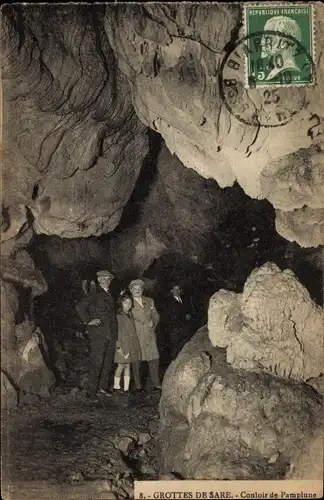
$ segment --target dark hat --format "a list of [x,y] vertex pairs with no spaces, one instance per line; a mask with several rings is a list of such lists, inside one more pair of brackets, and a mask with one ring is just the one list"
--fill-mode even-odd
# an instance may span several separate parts
[[96,272],[97,277],[110,277],[112,280],[114,277],[114,276],[110,271],[106,270],[100,270],[102,271],[97,271],[97,274]]
[[130,290],[135,286],[139,285],[143,287],[144,289],[145,285],[145,284],[143,280],[139,279],[135,279],[130,282],[129,287]]

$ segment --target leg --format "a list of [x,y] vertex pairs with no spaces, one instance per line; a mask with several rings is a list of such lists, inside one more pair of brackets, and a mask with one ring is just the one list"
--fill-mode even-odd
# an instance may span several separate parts
[[130,380],[130,365],[129,363],[125,365],[124,378],[124,392],[127,392],[129,390]]
[[160,387],[159,372],[159,359],[155,359],[157,360],[152,360],[148,361],[148,364],[151,378],[153,383],[155,387]]
[[120,386],[121,377],[124,370],[124,365],[122,364],[118,364],[115,372],[114,381],[114,389],[116,390],[120,390],[121,387]]
[[99,385],[99,380],[102,361],[102,355],[103,347],[102,343],[99,339],[95,338],[91,338],[91,351],[89,361],[88,389],[88,392],[94,394],[97,392]]
[[141,389],[140,369],[140,362],[138,361],[132,363],[132,371],[134,379],[135,388],[139,390],[140,389]]
[[99,388],[105,390],[109,389],[110,377],[114,363],[115,347],[115,343],[109,342],[108,346],[104,355],[102,352],[102,366],[100,374],[99,383]]

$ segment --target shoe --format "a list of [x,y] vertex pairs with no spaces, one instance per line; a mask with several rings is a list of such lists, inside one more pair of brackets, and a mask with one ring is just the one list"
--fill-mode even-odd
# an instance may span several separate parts
[[155,386],[154,389],[155,390],[161,391],[162,390],[162,386],[158,385],[159,386]]
[[106,397],[111,397],[112,395],[113,394],[109,391],[106,391],[102,389],[99,389],[97,392],[98,397],[100,395],[108,396]]

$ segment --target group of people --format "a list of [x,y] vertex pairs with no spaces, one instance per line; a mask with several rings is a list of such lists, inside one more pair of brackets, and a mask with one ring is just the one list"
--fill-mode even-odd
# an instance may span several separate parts
[[[90,365],[88,383],[88,395],[97,396],[101,394],[109,396],[118,391],[128,392],[132,378],[135,391],[143,391],[143,384],[141,378],[141,363],[147,363],[154,390],[161,391],[161,385],[159,369],[159,352],[156,334],[156,329],[160,321],[160,315],[152,298],[143,295],[145,284],[141,279],[136,279],[130,282],[128,289],[120,292],[116,303],[110,291],[110,287],[114,277],[110,271],[97,271],[97,286],[91,288],[85,292],[85,296],[76,306],[77,313],[84,324],[89,335],[91,344]],[[172,299],[173,303],[168,315],[172,323],[182,326],[179,320],[179,310],[182,309],[182,316],[185,322],[190,319],[190,314],[185,311],[180,288],[177,284],[172,289]],[[114,364],[117,364],[114,374],[113,390],[110,390],[110,378],[113,374]],[[179,345],[173,352],[173,358],[177,353]]]

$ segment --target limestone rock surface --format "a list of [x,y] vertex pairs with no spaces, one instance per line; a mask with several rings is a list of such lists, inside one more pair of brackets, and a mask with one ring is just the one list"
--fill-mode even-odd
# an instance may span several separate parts
[[324,436],[323,429],[318,429],[308,444],[300,452],[290,470],[286,475],[286,479],[293,480],[323,480],[324,462]]
[[3,279],[12,283],[18,284],[31,289],[31,297],[34,297],[47,291],[47,284],[40,270],[36,268],[34,263],[28,252],[23,249],[17,252],[13,257],[7,257],[2,260],[2,265],[1,274]]
[[[3,202],[6,209],[28,206],[36,233],[54,234],[69,238],[100,235],[115,229],[133,189],[147,151],[146,126],[160,133],[171,153],[176,154],[182,163],[206,179],[215,179],[221,188],[232,186],[236,180],[248,195],[257,199],[268,198],[277,210],[277,230],[284,237],[303,246],[323,245],[323,119],[322,112],[323,82],[318,78],[315,86],[280,89],[280,98],[291,111],[298,110],[284,126],[270,127],[243,124],[225,106],[220,91],[222,62],[229,47],[244,36],[242,25],[242,7],[237,4],[152,4],[144,5],[129,4],[99,5],[89,10],[84,6],[7,6],[3,11],[2,45],[3,49],[3,98],[5,122],[3,182],[6,186]],[[324,32],[323,5],[315,3],[315,33]],[[322,68],[322,39],[317,37],[315,66],[319,74]],[[262,91],[254,90],[252,102],[260,110]],[[183,217],[187,208],[183,207],[175,215]],[[241,98],[249,100],[249,94],[242,90]],[[13,233],[20,224],[11,222]],[[172,203],[172,193],[167,188],[166,193]]]
[[284,212],[276,209],[276,227],[277,231],[290,241],[296,240],[301,246],[306,247],[311,246],[315,247],[324,244],[324,209],[315,209],[307,207],[308,206],[292,211]]
[[33,233],[28,223],[27,216],[27,211],[25,206],[21,205],[19,206],[9,206],[6,211],[3,209],[1,216],[1,252],[2,256],[8,256],[27,245],[31,238]]
[[1,280],[1,366],[4,371],[10,374],[12,373],[12,366],[15,364],[14,359],[16,357],[15,344],[15,319],[19,306],[19,295],[13,284]]
[[4,112],[4,157],[3,180],[6,188],[3,194],[3,203],[5,207],[28,206],[34,218],[34,228],[37,233],[56,234],[65,237],[86,237],[112,231],[118,223],[124,206],[133,190],[141,164],[147,151],[146,127],[137,119],[132,106],[130,89],[127,80],[116,67],[116,60],[107,40],[101,20],[102,8],[90,10],[81,6],[8,6],[2,12],[2,44],[3,62],[2,77]]
[[[36,327],[33,321],[29,320],[31,302],[34,297],[43,293],[47,290],[47,285],[41,272],[35,266],[27,250],[21,249],[11,256],[6,256],[2,259],[1,278],[1,365],[2,369],[14,383],[17,388],[26,392],[44,395],[48,395],[50,389],[55,383],[54,375],[47,365],[44,356],[48,354],[43,335]],[[27,299],[24,300],[24,321],[18,320],[21,316],[20,303],[22,289],[25,289]]]
[[[140,273],[147,269],[153,261],[172,249],[188,257],[195,254],[200,261],[206,258],[206,250],[214,233],[221,224],[225,223],[227,217],[241,208],[248,206],[250,200],[238,185],[229,190],[221,189],[215,181],[202,178],[195,171],[187,169],[175,155],[171,155],[163,141],[156,159],[148,158],[151,173],[149,190],[139,189],[134,191],[128,207],[126,207],[121,224],[117,232],[112,235],[109,241],[109,251],[113,268],[117,271],[129,269],[136,269]],[[148,171],[143,172],[143,186],[147,181]]]
[[232,292],[222,291],[217,292],[210,300],[208,323],[209,335],[213,346],[227,347],[227,361],[235,367],[258,371],[263,370],[269,371],[280,376],[305,381],[311,377],[316,377],[324,372],[323,359],[324,314],[323,308],[315,304],[310,297],[308,291],[301,285],[292,271],[288,270],[281,271],[274,263],[267,263],[251,273],[246,282],[242,294],[235,297]]
[[[268,198],[277,210],[288,212],[286,223],[278,224],[278,231],[286,238],[303,246],[316,246],[324,243],[323,233],[313,238],[311,232],[301,226],[295,230],[289,222],[294,216],[294,210],[304,205],[316,211],[323,209],[324,198],[322,190],[323,168],[323,112],[323,82],[317,80],[316,86],[280,89],[280,98],[291,111],[298,110],[284,126],[269,127],[248,125],[238,120],[223,103],[220,93],[221,67],[229,42],[233,44],[245,36],[242,24],[242,7],[237,4],[202,4],[198,6],[189,3],[173,5],[159,4],[110,6],[105,12],[105,29],[121,70],[127,76],[131,86],[133,104],[140,119],[147,125],[162,135],[170,151],[178,156],[185,166],[195,170],[203,177],[216,179],[221,187],[232,186],[236,179],[249,196],[256,198]],[[262,108],[262,90],[249,94],[242,87],[241,98],[246,105],[252,97],[256,110]],[[323,5],[315,3],[315,32],[322,32],[324,26]],[[321,54],[324,42],[320,38],[316,42],[316,70],[320,72],[323,65]],[[242,79],[244,69],[241,64]]]
[[[177,473],[188,479],[218,479],[223,480],[284,478],[286,472],[299,453],[313,438],[314,432],[321,428],[323,398],[306,384],[273,376],[267,373],[255,373],[236,368],[226,362],[224,350],[211,346],[207,329],[203,327],[184,348],[168,369],[164,378],[160,410],[161,419],[160,440],[161,459],[160,464],[160,474]],[[179,392],[178,379],[183,379],[182,387],[183,399]],[[205,364],[200,363],[202,358],[207,360]]]
[[18,403],[18,395],[16,390],[8,378],[2,370],[1,372],[1,408],[4,409],[9,409],[17,405]]
[[17,347],[19,359],[19,364],[17,368],[16,382],[19,388],[26,393],[35,394],[42,396],[49,396],[49,392],[54,386],[56,381],[53,373],[48,367],[43,353],[48,354],[48,350],[44,338],[39,329],[31,321],[25,321],[16,326],[16,331]]

